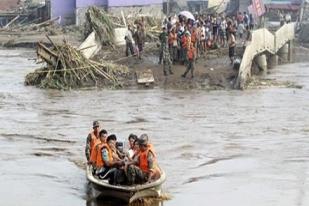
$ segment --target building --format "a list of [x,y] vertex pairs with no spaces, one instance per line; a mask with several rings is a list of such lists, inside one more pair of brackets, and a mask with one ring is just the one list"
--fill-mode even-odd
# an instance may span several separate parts
[[71,24],[82,25],[85,19],[85,13],[89,6],[96,6],[101,7],[116,15],[120,15],[121,11],[126,15],[133,13],[139,12],[145,14],[158,15],[162,15],[162,6],[163,0],[102,0],[46,0],[46,2],[49,6],[50,14],[50,18],[55,18],[60,16],[60,24],[65,25]]
[[0,11],[6,11],[15,9],[19,8],[19,0],[1,0],[0,3]]

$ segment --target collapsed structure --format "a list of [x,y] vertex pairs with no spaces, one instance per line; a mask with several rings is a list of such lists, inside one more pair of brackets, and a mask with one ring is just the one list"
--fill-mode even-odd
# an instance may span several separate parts
[[[85,48],[81,48],[77,49],[71,46],[64,40],[62,45],[58,45],[56,44],[47,36],[52,46],[50,49],[45,45],[41,43],[38,43],[37,52],[38,59],[43,61],[46,65],[44,68],[38,69],[26,76],[25,83],[27,85],[34,85],[41,88],[66,89],[90,86],[113,87],[121,87],[121,78],[126,78],[129,73],[128,67],[104,61],[100,62],[88,59],[94,55],[96,51],[91,49],[94,45],[89,45]],[[91,7],[88,11],[88,25],[97,35],[101,42],[96,42],[96,39],[87,38],[86,41],[91,41],[92,44],[103,44],[112,45],[114,36],[113,26],[110,19],[104,11]],[[88,50],[91,50],[90,55]]]

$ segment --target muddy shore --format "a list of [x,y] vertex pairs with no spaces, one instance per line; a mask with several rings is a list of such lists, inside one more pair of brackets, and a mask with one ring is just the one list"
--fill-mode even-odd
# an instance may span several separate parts
[[[154,42],[145,44],[145,50],[141,59],[134,57],[125,57],[125,46],[119,46],[113,49],[109,48],[103,48],[101,52],[93,58],[98,61],[105,60],[128,66],[130,70],[130,75],[125,79],[120,79],[123,88],[151,88],[155,87],[167,89],[201,89],[208,90],[233,89],[235,78],[237,77],[238,71],[233,70],[228,57],[228,48],[221,48],[214,50],[209,50],[206,54],[199,57],[196,62],[195,75],[193,79],[188,74],[187,78],[182,78],[181,76],[186,69],[185,65],[178,63],[172,65],[173,75],[164,76],[163,71],[163,65],[158,65],[158,59],[159,49]],[[46,35],[50,35],[51,31],[47,32],[38,32],[32,31],[16,32],[0,31],[0,45],[7,48],[26,48],[35,49],[37,42],[43,42],[48,45],[49,41],[47,40]],[[76,47],[81,44],[82,40],[81,32],[76,27],[76,31],[72,28],[65,32],[61,31],[55,32],[50,36],[55,43],[61,44],[64,39],[68,41],[72,45]],[[136,82],[136,72],[144,71],[149,69],[152,71],[154,76],[155,82],[149,86],[139,85]],[[306,48],[300,45],[296,41],[295,48],[295,62],[302,62],[308,58],[303,55]],[[261,76],[256,76],[248,87],[257,87],[265,85],[265,77]],[[236,51],[236,55],[240,55],[243,49],[239,46]],[[267,85],[283,85],[280,83],[275,83],[267,81]],[[282,84],[290,86],[292,83],[285,84]]]
[[[181,74],[183,74],[186,68],[185,66],[178,63],[171,66],[174,74],[167,77],[163,76],[163,65],[158,65],[158,60],[159,48],[157,47],[155,42],[145,44],[145,51],[141,59],[134,57],[125,57],[125,46],[120,46],[114,49],[105,48],[94,58],[99,61],[103,59],[109,61],[111,61],[128,66],[131,74],[129,78],[121,80],[124,88],[144,88],[144,85],[138,85],[136,82],[136,72],[150,69],[153,73],[155,81],[150,87],[154,87],[174,89],[193,89],[191,88],[215,90],[216,89],[232,89],[233,84],[233,80],[237,74],[237,72],[233,70],[231,65],[227,56],[227,48],[223,48],[215,50],[209,50],[206,55],[199,57],[196,63],[195,74],[194,79],[188,77],[186,78],[181,78]],[[37,42],[42,42],[48,45],[49,43],[46,37],[48,32],[35,32],[30,31],[24,32],[10,32],[2,31],[0,34],[0,46],[8,48],[26,48],[35,49]],[[56,43],[61,43],[65,39],[72,45],[76,47],[81,44],[82,41],[81,32],[70,32],[49,36]],[[37,58],[34,55],[33,58]]]

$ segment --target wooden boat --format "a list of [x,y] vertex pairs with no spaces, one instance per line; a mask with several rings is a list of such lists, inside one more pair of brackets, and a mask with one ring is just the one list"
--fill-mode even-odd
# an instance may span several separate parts
[[107,180],[103,180],[99,179],[92,174],[92,168],[89,166],[87,166],[87,178],[92,184],[95,189],[99,192],[101,196],[112,197],[123,200],[124,201],[130,203],[138,199],[141,199],[147,197],[159,197],[161,194],[161,185],[165,182],[166,176],[163,170],[160,179],[150,183],[146,183],[141,185],[128,186],[122,185],[113,185],[109,184]]

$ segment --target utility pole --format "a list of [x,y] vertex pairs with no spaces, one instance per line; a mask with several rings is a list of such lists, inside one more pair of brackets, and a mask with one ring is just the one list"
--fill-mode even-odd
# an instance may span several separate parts
[[169,16],[170,10],[170,0],[167,0],[167,16]]

